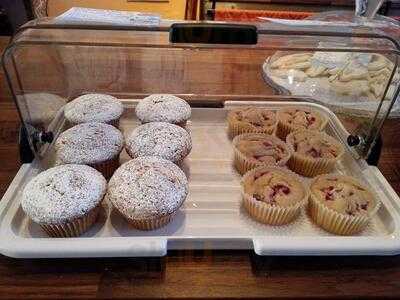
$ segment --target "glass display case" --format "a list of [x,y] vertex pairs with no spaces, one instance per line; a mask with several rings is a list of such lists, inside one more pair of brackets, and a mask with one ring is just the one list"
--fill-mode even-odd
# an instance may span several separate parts
[[[20,115],[26,137],[35,159],[24,165],[1,202],[1,218],[2,254],[21,257],[126,256],[163,256],[168,249],[254,249],[259,255],[386,254],[400,254],[400,209],[397,203],[398,197],[376,167],[368,166],[365,161],[376,141],[385,118],[398,116],[397,99],[399,92],[398,56],[400,47],[396,39],[366,26],[349,27],[337,26],[326,27],[296,26],[268,23],[254,24],[230,24],[213,22],[173,24],[165,21],[155,26],[133,26],[98,24],[62,24],[53,19],[45,19],[28,23],[16,34],[3,56],[2,63]],[[120,128],[126,137],[138,123],[133,110],[139,100],[151,94],[173,94],[186,100],[192,106],[192,117],[187,128],[192,135],[193,149],[183,167],[189,180],[190,195],[173,222],[162,229],[145,232],[130,229],[105,201],[102,216],[91,231],[82,237],[54,241],[29,222],[20,207],[20,192],[28,180],[41,171],[55,165],[54,141],[66,128],[63,110],[66,103],[81,95],[94,92],[113,95],[123,102],[125,109]],[[344,157],[335,167],[335,172],[355,176],[373,188],[383,205],[367,231],[349,238],[327,234],[313,225],[305,209],[295,224],[279,227],[258,224],[247,216],[240,204],[240,177],[232,166],[231,141],[226,134],[226,116],[231,109],[244,106],[263,107],[273,111],[292,105],[318,110],[329,119],[326,131],[340,141],[345,149]],[[340,121],[341,116],[351,117],[353,123],[346,129]],[[121,164],[130,158],[123,152]]]

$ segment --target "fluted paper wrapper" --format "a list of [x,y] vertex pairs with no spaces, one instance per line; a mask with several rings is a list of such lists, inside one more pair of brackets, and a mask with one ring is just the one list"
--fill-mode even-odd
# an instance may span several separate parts
[[63,238],[72,237],[76,237],[81,235],[89,229],[95,222],[97,218],[99,211],[99,205],[90,211],[84,216],[63,224],[39,224],[44,231],[51,237],[58,237]]
[[[103,123],[114,126],[115,127],[118,129],[119,129],[120,118],[117,118],[119,119],[115,119],[107,122],[101,122],[99,123]],[[80,124],[85,123],[87,122],[76,123],[72,122],[68,120],[67,119],[66,126],[67,124],[67,129]]]
[[236,119],[228,117],[228,136],[232,139],[236,136],[246,133],[260,133],[272,135],[275,131],[276,125],[273,125],[268,127],[254,128],[254,127],[247,124],[243,124],[243,123],[237,121]]
[[[242,185],[242,192],[243,204],[245,208],[251,217],[259,222],[270,225],[282,225],[287,224],[293,221],[300,213],[302,208],[306,205],[308,200],[309,194],[308,188],[303,184],[305,194],[304,198],[294,204],[294,205],[285,207],[279,206],[273,206],[268,204],[264,202],[255,200],[252,196],[245,193]],[[288,170],[277,167],[261,167],[252,170],[246,173],[242,180],[243,183],[246,180],[248,176],[253,176],[254,173],[261,169],[267,168],[271,170],[273,168],[285,171],[296,177],[301,182],[302,182],[301,178],[292,172]]]
[[[287,163],[288,167],[293,171],[298,174],[308,177],[314,177],[321,174],[330,173],[333,169],[337,161],[343,156],[344,152],[344,148],[338,141],[334,142],[341,147],[341,151],[336,157],[331,159],[325,158],[313,158],[302,155],[294,151]],[[287,140],[287,144],[291,145],[291,143]],[[333,138],[329,136],[330,139],[334,139]],[[319,133],[325,135],[327,134],[321,133]]]
[[115,158],[108,160],[104,162],[89,165],[99,171],[107,180],[111,178],[115,171],[119,166],[119,156],[118,154]]
[[[278,119],[277,121],[276,132],[276,136],[283,140],[286,140],[287,135],[288,135],[292,132],[299,130],[304,130],[304,128],[299,128],[298,126],[294,126],[283,121]],[[326,118],[325,117],[324,121],[318,131],[323,131],[325,128],[328,122],[328,119]]]
[[[187,120],[177,123],[169,122],[165,121],[165,122],[170,123],[174,125],[176,125],[182,127],[184,129],[188,130],[187,125],[187,121],[189,120]],[[149,122],[142,122],[141,120],[141,124],[142,124],[151,123]]]
[[309,212],[310,216],[315,223],[327,231],[339,235],[352,235],[360,232],[367,226],[370,221],[372,216],[377,212],[380,206],[380,202],[377,202],[375,209],[368,215],[357,216],[353,216],[342,214],[324,205],[319,201],[311,193],[309,201]]
[[136,229],[148,231],[157,229],[162,227],[168,224],[172,219],[174,215],[174,213],[165,216],[153,219],[150,219],[138,220],[125,217],[128,222]]
[[[267,135],[266,137],[272,140],[281,144],[288,151],[288,155],[275,164],[268,163],[262,162],[255,162],[249,159],[236,148],[236,144],[241,140],[249,137],[254,134],[248,133],[250,134],[242,134],[235,137],[233,141],[234,161],[234,165],[238,172],[242,175],[248,171],[257,167],[266,166],[284,166],[287,162],[292,154],[293,151],[291,147],[277,138],[273,136]],[[260,134],[255,134],[256,136]]]

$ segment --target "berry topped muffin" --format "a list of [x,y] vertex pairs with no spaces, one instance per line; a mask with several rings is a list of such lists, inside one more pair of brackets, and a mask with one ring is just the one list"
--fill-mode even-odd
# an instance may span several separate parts
[[336,162],[341,158],[344,153],[344,148],[339,141],[324,133],[310,130],[299,130],[288,135],[286,139],[287,144],[291,145],[294,151],[288,162],[290,169],[301,175],[309,177],[313,177],[320,174],[331,172]]
[[246,173],[242,180],[243,196],[244,205],[251,216],[260,222],[275,225],[285,224],[291,222],[298,214],[307,201],[309,195],[308,190],[297,175],[290,171],[279,167],[263,166],[254,169]]
[[324,129],[328,121],[328,119],[320,113],[315,110],[309,108],[295,107],[287,107],[281,109],[277,111],[277,130],[276,135],[280,138],[284,140],[288,134],[294,131],[302,129],[321,131]]
[[368,223],[371,216],[376,212],[379,205],[373,194],[368,188],[353,177],[335,174],[325,174],[319,176],[314,179],[311,185],[310,210],[312,219],[320,226],[326,230],[334,233],[344,235],[357,233],[363,229]]
[[276,125],[276,119],[275,112],[268,109],[263,108],[251,107],[245,107],[232,110],[228,113],[227,121],[228,119],[228,135],[232,138],[243,133],[262,133],[271,134],[274,132]]
[[242,174],[253,168],[264,165],[268,165],[283,166],[290,158],[292,151],[291,147],[276,137],[271,135],[256,133],[248,133],[237,136],[233,139],[234,157],[234,162],[237,170]]
[[191,115],[191,109],[189,104],[184,100],[180,98],[173,95],[165,94],[153,94],[141,100],[136,107],[136,115],[139,120],[143,123],[156,122],[165,122],[175,124],[182,127],[185,127],[187,121]]

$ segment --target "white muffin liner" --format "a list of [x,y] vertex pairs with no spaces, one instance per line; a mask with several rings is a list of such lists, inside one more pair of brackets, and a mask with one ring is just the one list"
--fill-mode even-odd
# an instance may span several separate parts
[[[333,144],[339,146],[341,151],[336,157],[331,159],[325,158],[314,158],[300,154],[294,151],[287,163],[288,167],[293,171],[301,175],[308,177],[315,177],[315,176],[331,172],[335,166],[336,162],[340,160],[344,153],[344,148],[339,141],[328,135],[322,132],[314,131],[316,135],[319,134],[323,136],[327,139]],[[292,131],[286,138],[286,143],[293,147],[292,143],[290,142],[291,136],[296,133]]]
[[[319,201],[317,197],[310,192],[309,204],[308,208],[311,219],[319,226],[325,230],[332,233],[339,235],[352,235],[361,232],[368,224],[371,220],[372,217],[376,214],[380,207],[381,203],[377,198],[377,196],[369,188],[368,191],[374,196],[375,204],[375,208],[366,215],[353,216],[345,214],[340,213],[328,207]],[[310,186],[318,179],[314,178]]]
[[51,237],[67,238],[68,237],[76,237],[81,235],[85,232],[95,223],[99,213],[100,204],[89,211],[86,215],[63,224],[39,224],[42,229]]
[[[256,133],[246,133],[237,136],[233,139],[234,161],[234,165],[238,172],[242,175],[248,171],[257,167],[266,166],[284,166],[290,158],[293,152],[293,150],[291,146],[282,141],[278,138],[274,136],[266,134]],[[262,137],[270,140],[275,143],[282,145],[288,152],[288,155],[275,164],[264,162],[255,162],[251,160],[242,153],[240,151],[236,146],[238,142],[242,140],[251,137]]]
[[[309,196],[309,192],[308,188],[300,177],[296,174],[288,170],[278,167],[264,166],[253,169],[246,173],[242,179],[242,191],[243,205],[251,217],[261,223],[272,225],[283,225],[292,222],[300,213],[302,208],[307,204]],[[304,189],[304,198],[290,206],[284,207],[271,205],[261,201],[257,201],[253,196],[245,193],[243,183],[256,172],[269,170],[270,171],[277,170],[282,171],[293,177],[301,183]]]

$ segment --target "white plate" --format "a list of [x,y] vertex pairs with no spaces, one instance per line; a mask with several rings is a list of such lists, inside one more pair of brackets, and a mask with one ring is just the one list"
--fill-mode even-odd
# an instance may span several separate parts
[[[193,150],[185,161],[184,168],[189,179],[190,191],[188,198],[172,222],[165,227],[154,231],[138,231],[129,226],[105,201],[101,215],[95,226],[82,236],[77,238],[50,238],[24,214],[20,206],[21,192],[25,185],[39,170],[37,161],[22,166],[0,203],[0,253],[8,256],[28,258],[51,257],[84,257],[161,256],[166,254],[168,249],[252,249],[260,255],[391,255],[400,253],[399,225],[400,207],[400,200],[377,168],[367,166],[365,162],[355,158],[349,147],[342,161],[338,163],[335,171],[355,176],[367,182],[378,194],[383,204],[378,213],[366,230],[359,235],[347,237],[335,236],[324,231],[313,224],[305,212],[292,224],[285,226],[269,226],[258,223],[250,218],[241,206],[239,176],[232,166],[232,152],[231,143],[226,134],[226,114],[229,108],[240,105],[254,105],[266,107],[274,110],[280,107],[295,104],[288,102],[227,102],[224,109],[194,108],[191,120],[188,126],[193,138]],[[326,132],[345,142],[347,133],[334,114],[322,106],[313,104],[296,102],[295,105],[311,106],[327,115],[330,120]],[[129,109],[121,121],[121,128],[126,136],[138,123],[131,108]],[[49,160],[44,163],[51,165],[53,147],[49,147]],[[122,162],[129,158],[124,151],[121,157]]]

